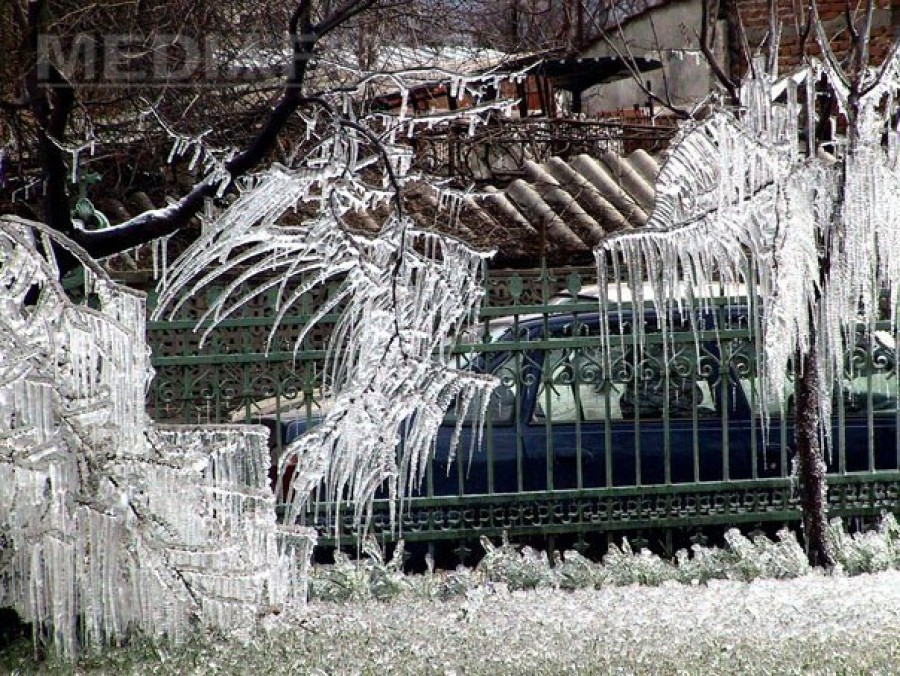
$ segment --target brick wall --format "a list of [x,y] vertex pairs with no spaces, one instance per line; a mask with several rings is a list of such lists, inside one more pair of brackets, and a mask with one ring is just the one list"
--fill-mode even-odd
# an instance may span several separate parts
[[[747,65],[738,48],[736,14],[739,13],[752,49],[764,41],[769,29],[769,0],[731,0],[726,9],[731,47],[730,57],[733,74],[740,75]],[[879,64],[884,60],[894,39],[900,32],[900,0],[876,0],[870,47],[870,63]],[[795,18],[795,3],[805,11],[806,0],[777,0],[778,16],[782,24],[782,33],[779,63],[781,72],[789,71],[800,63],[800,43]],[[850,39],[845,20],[846,0],[819,0],[818,11],[832,48],[839,57],[844,56],[849,48]],[[810,36],[807,42],[807,52],[812,55],[820,53],[814,37]],[[851,5],[857,7],[857,1],[851,0]]]

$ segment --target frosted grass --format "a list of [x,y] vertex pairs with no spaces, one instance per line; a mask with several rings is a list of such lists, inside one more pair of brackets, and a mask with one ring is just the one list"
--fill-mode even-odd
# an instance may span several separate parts
[[[783,531],[775,542],[763,537],[748,539],[735,530],[728,531],[725,548],[694,547],[690,556],[682,552],[672,561],[624,545],[612,548],[601,563],[593,563],[570,551],[556,556],[553,568],[545,555],[530,549],[484,541],[486,555],[476,568],[408,575],[401,573],[402,548],[388,561],[375,546],[366,545],[364,558],[354,562],[340,555],[334,565],[316,567],[310,575],[312,600],[307,606],[286,605],[281,613],[268,615],[254,628],[196,634],[177,647],[137,639],[130,647],[80,659],[74,673],[161,674],[297,673],[302,674],[637,674],[896,673],[900,642],[895,630],[900,608],[900,528],[889,514],[877,530],[849,535],[834,521],[828,533],[842,563],[829,574],[810,568],[793,534]],[[17,652],[0,657],[0,669],[15,673],[72,673],[73,665],[60,662],[35,663],[22,643]]]
[[[100,658],[81,659],[74,673],[161,674],[236,674],[255,673],[338,674],[708,674],[896,673],[900,652],[900,638],[896,631],[900,610],[900,571],[847,578],[811,574],[791,580],[713,581],[701,586],[669,582],[657,587],[628,586],[568,591],[548,588],[511,592],[503,584],[483,585],[465,595],[444,600],[405,595],[386,603],[373,600],[344,603],[316,602],[295,613],[289,612],[253,635],[205,635],[171,651],[146,643],[113,651]],[[7,657],[0,666],[19,673],[72,673],[72,668],[49,662],[38,668],[30,659]]]

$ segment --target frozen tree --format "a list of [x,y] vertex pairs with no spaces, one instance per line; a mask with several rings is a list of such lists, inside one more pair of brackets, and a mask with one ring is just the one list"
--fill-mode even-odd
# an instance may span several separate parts
[[[674,309],[701,307],[700,290],[721,282],[746,285],[749,303],[760,308],[751,326],[757,339],[761,416],[766,419],[769,403],[776,402],[785,410],[789,368],[793,369],[796,428],[795,445],[805,534],[812,563],[828,565],[833,561],[825,539],[827,501],[824,455],[830,443],[832,395],[843,373],[845,351],[852,346],[858,325],[872,332],[879,308],[879,295],[887,290],[895,299],[900,281],[900,200],[896,93],[900,88],[900,60],[896,44],[882,65],[868,65],[868,41],[873,6],[870,1],[859,22],[850,24],[855,46],[844,66],[833,56],[813,4],[810,19],[823,60],[807,58],[801,70],[776,78],[777,59],[757,63],[739,87],[740,108],[717,107],[704,119],[685,124],[657,180],[657,203],[644,231],[611,236],[597,250],[600,280],[625,274],[637,301],[643,298],[643,280],[651,282],[656,313],[663,325]],[[827,143],[821,143],[823,129],[830,133]]]
[[[265,430],[237,427],[159,427],[144,412],[144,391],[152,375],[145,338],[145,296],[114,283],[79,247],[44,225],[10,216],[0,218],[0,486],[0,606],[12,605],[34,628],[36,641],[51,643],[58,653],[73,657],[80,645],[95,648],[123,641],[135,631],[179,641],[197,625],[223,629],[249,624],[296,596],[303,599],[304,562],[308,562],[315,536],[306,532],[289,533],[275,524],[274,497],[268,487],[268,455]],[[78,303],[60,286],[53,251],[61,246],[85,265],[86,281]]]
[[[439,49],[420,49],[429,34],[440,35],[453,17],[429,9],[422,0],[294,0],[261,4],[244,0],[185,0],[132,3],[102,2],[88,9],[71,0],[11,0],[0,9],[0,46],[6,57],[0,63],[0,209],[46,223],[79,244],[96,260],[178,233],[196,234],[196,218],[208,200],[229,201],[236,192],[237,178],[274,162],[286,163],[316,147],[330,130],[307,128],[321,97],[330,98],[336,89],[348,94],[342,102],[350,120],[368,114],[377,95],[412,85],[450,79]],[[72,212],[78,197],[85,198],[113,224],[113,228],[80,227]],[[485,68],[498,63],[500,54],[483,58],[472,48],[454,63],[453,73],[475,62]],[[182,153],[169,154],[172,133],[183,139]],[[75,263],[61,251],[59,262],[64,273]]]
[[[336,508],[344,499],[353,505],[356,523],[365,527],[368,508],[377,490],[385,483],[392,505],[420,483],[443,415],[451,404],[458,406],[460,422],[480,418],[495,380],[453,367],[450,352],[456,332],[476,314],[483,292],[482,271],[490,252],[480,253],[451,237],[420,231],[404,211],[401,190],[415,175],[410,172],[410,154],[401,147],[375,139],[365,120],[350,124],[326,105],[321,112],[334,120],[335,132],[319,153],[306,155],[291,167],[278,166],[252,176],[238,201],[204,225],[205,234],[176,261],[163,283],[159,313],[176,311],[182,301],[212,283],[223,287],[218,299],[198,322],[209,330],[254,297],[276,289],[276,325],[299,296],[333,278],[341,285],[298,335],[297,349],[318,319],[340,307],[343,311],[329,346],[325,378],[333,396],[323,421],[290,446],[280,460],[280,474],[290,503],[289,522],[317,496]],[[348,224],[361,210],[370,218],[387,209],[378,236],[355,234]],[[454,203],[465,196],[444,190],[440,200]],[[409,125],[434,124],[435,118],[409,120]],[[281,222],[287,215],[300,222],[289,226]]]

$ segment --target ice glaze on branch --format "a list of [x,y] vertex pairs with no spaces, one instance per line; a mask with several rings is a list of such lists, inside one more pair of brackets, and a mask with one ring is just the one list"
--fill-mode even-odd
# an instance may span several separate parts
[[[292,65],[286,77],[283,93],[263,126],[246,148],[224,163],[225,176],[210,176],[197,184],[182,198],[168,207],[146,211],[113,228],[89,231],[74,229],[69,211],[67,184],[69,174],[59,145],[75,100],[74,92],[55,67],[49,66],[50,82],[56,102],[51,111],[47,97],[38,96],[36,73],[31,96],[39,120],[47,120],[41,125],[48,131],[42,135],[42,148],[47,186],[46,219],[54,228],[75,240],[93,257],[102,258],[171,234],[187,225],[203,207],[205,200],[221,192],[223,179],[231,187],[234,181],[256,167],[275,146],[279,135],[299,108],[312,100],[303,98],[303,88],[307,70],[319,40],[355,16],[377,4],[377,0],[348,0],[328,13],[317,22],[313,22],[314,0],[301,0],[296,6],[289,23],[289,32],[292,49]],[[29,4],[33,26],[37,26],[42,3],[33,2]],[[64,265],[73,261],[60,261]]]

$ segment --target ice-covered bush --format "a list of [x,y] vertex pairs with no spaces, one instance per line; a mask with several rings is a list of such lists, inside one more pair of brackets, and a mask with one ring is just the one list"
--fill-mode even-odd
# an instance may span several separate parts
[[[786,528],[779,531],[774,541],[760,533],[747,538],[737,528],[726,531],[724,547],[695,545],[678,551],[671,559],[661,557],[645,548],[635,551],[626,537],[620,545],[612,544],[601,562],[592,561],[576,551],[547,553],[513,544],[505,535],[498,546],[485,536],[480,539],[485,554],[474,570],[460,566],[454,571],[435,571],[429,559],[427,572],[421,575],[403,575],[404,550],[402,540],[388,561],[374,540],[367,540],[357,561],[338,551],[335,564],[315,567],[310,578],[311,597],[316,600],[339,601],[378,599],[385,600],[403,595],[420,598],[445,599],[466,595],[479,586],[488,584],[512,591],[545,588],[568,590],[634,585],[657,586],[670,582],[689,584],[705,584],[712,580],[731,580],[748,582],[759,579],[792,579],[814,572],[794,532]],[[838,519],[831,523],[829,539],[838,563],[837,572],[853,575],[900,568],[900,526],[893,515],[886,514],[877,529],[849,534]]]
[[832,520],[829,525],[828,536],[835,554],[835,561],[842,570],[851,575],[863,573],[872,573],[900,567],[900,525],[893,514],[887,513],[883,517],[877,529],[858,532],[851,535],[844,528],[839,519]]
[[552,584],[552,577],[549,573],[548,561],[543,554],[529,547],[517,548],[509,542],[508,537],[504,532],[500,547],[494,546],[489,538],[482,537],[480,541],[486,553],[477,568],[486,581],[505,583],[511,590],[535,588],[539,586],[548,586]]
[[[273,495],[267,480],[269,457],[264,428],[244,426],[159,426],[144,411],[145,387],[152,375],[145,337],[145,296],[116,284],[75,245],[41,223],[0,216],[0,607],[11,606],[34,627],[36,643],[70,658],[85,646],[96,649],[126,641],[136,632],[181,641],[199,626],[225,629],[250,623],[293,598],[303,596],[302,570],[316,538],[312,531],[288,533],[276,524]],[[67,251],[85,264],[83,298],[73,300],[60,283],[54,248]]]
[[626,537],[623,539],[621,547],[612,544],[607,554],[603,559],[603,579],[605,583],[620,586],[632,584],[657,585],[677,577],[677,571],[671,563],[662,559],[644,548],[635,553]]
[[726,567],[726,577],[748,581],[759,578],[776,579],[796,577],[807,573],[810,569],[808,561],[793,532],[785,528],[778,532],[778,539],[775,543],[763,535],[758,535],[749,540],[736,529],[730,529],[725,535],[727,545],[728,559]]

